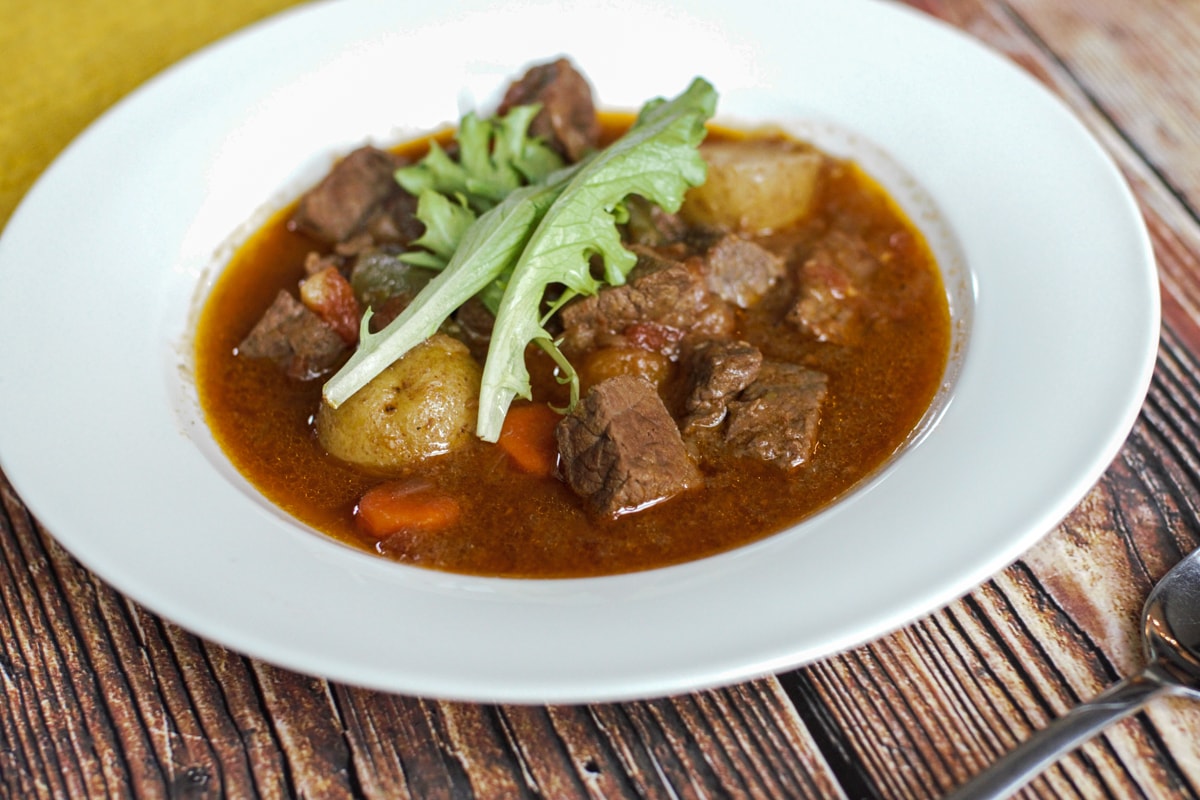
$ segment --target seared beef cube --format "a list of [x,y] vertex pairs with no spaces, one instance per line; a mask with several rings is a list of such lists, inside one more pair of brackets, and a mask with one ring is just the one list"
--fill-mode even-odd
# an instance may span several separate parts
[[381,203],[374,214],[370,215],[365,225],[365,232],[374,244],[396,243],[407,245],[422,235],[425,230],[424,224],[415,216],[418,203],[417,197],[399,187]]
[[735,235],[725,235],[706,252],[705,261],[708,286],[717,295],[743,309],[749,308],[757,303],[785,273],[785,264],[783,259],[758,244]]
[[584,77],[564,58],[553,62],[533,67],[520,79],[508,88],[497,113],[502,116],[515,106],[539,103],[543,106],[531,124],[531,133],[542,138],[569,161],[574,162],[598,145],[600,129],[590,86]]
[[861,240],[846,234],[835,232],[818,245],[815,251],[800,266],[797,278],[797,297],[787,316],[787,320],[820,341],[838,344],[853,344],[858,338],[863,320],[859,298],[861,289],[878,267],[878,263]]
[[724,439],[734,452],[766,461],[785,469],[796,468],[808,460],[815,446],[822,405],[827,391],[827,378],[824,374],[798,365],[765,361],[756,380],[735,400],[728,404],[728,419]]
[[667,212],[657,205],[637,195],[627,197],[625,203],[629,218],[624,228],[627,241],[637,245],[662,246],[684,241],[688,233],[688,228],[680,214]]
[[281,290],[271,305],[238,347],[238,354],[251,358],[267,358],[278,364],[292,377],[305,380],[319,376],[335,363],[346,347],[346,343],[334,329],[287,292]]
[[682,246],[674,246],[670,245],[658,246],[629,245],[627,249],[637,257],[637,262],[628,276],[629,282],[636,282],[659,272],[675,268],[683,264],[687,256],[686,248]]
[[713,428],[725,419],[728,403],[753,382],[759,374],[763,359],[761,352],[753,345],[738,341],[707,340],[690,349],[681,362],[688,386],[683,408],[684,414],[680,427],[685,436],[702,429]]
[[806,260],[799,269],[797,299],[787,313],[787,320],[819,341],[837,344],[850,344],[857,339],[857,315],[853,304],[858,293],[846,274],[822,252],[816,257]]
[[394,197],[405,192],[395,181],[394,172],[404,162],[397,157],[377,148],[366,146],[354,151],[338,162],[319,184],[302,197],[292,219],[293,226],[321,242],[330,244],[345,241],[361,231],[374,213],[380,210]]
[[477,298],[472,296],[457,309],[453,317],[457,330],[458,338],[466,344],[474,356],[482,362],[486,360],[496,316]]
[[648,323],[677,331],[679,335],[659,337],[671,351],[686,334],[697,334],[710,338],[727,336],[732,332],[735,321],[731,307],[708,289],[702,271],[688,264],[660,257],[650,249],[635,248],[640,260],[625,285],[604,288],[595,295],[580,299],[564,307],[560,315],[563,326],[563,351],[578,353],[585,352],[597,346],[639,346],[626,331],[639,331]]
[[592,514],[612,517],[662,501],[700,483],[699,471],[688,455],[677,427],[653,386],[641,378],[623,375],[600,382],[588,392],[572,413],[559,422],[556,432],[563,474],[569,486],[583,498]]

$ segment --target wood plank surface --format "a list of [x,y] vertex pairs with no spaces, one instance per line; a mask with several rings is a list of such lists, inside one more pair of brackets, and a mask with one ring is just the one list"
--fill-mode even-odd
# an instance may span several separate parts
[[[1101,481],[1060,525],[1019,561],[956,603],[863,647],[784,674],[712,691],[626,703],[550,707],[474,705],[372,692],[291,673],[207,643],[131,603],[79,565],[33,519],[5,480],[0,485],[0,797],[621,798],[932,798],[957,785],[1067,709],[1141,666],[1137,617],[1152,583],[1200,541],[1200,76],[1200,5],[1158,0],[1135,4],[1106,0],[914,0],[910,5],[953,24],[1001,52],[1061,96],[1112,155],[1134,189],[1150,230],[1164,287],[1164,330],[1152,387],[1132,435]],[[1200,704],[1163,699],[1067,757],[1030,786],[1023,797],[1200,798]]]

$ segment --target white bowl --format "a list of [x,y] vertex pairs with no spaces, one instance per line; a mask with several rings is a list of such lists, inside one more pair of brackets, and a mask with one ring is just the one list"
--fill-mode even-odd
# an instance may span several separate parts
[[[1060,103],[1014,66],[941,24],[901,7],[873,2],[711,3],[672,1],[406,4],[345,0],[301,7],[231,37],[170,69],[112,109],[64,152],[23,201],[0,244],[0,464],[35,514],[79,560],[133,599],[200,635],[284,667],[378,689],[481,701],[572,702],[663,695],[784,670],[881,635],[948,602],[1009,563],[1061,519],[1104,472],[1136,418],[1153,369],[1159,326],[1158,284],[1147,236],[1131,194],[1108,158]],[[935,422],[877,477],[843,501],[792,529],[724,555],[646,573],[581,580],[524,581],[467,577],[425,571],[372,557],[312,532],[264,500],[229,465],[205,427],[189,372],[195,306],[235,245],[270,213],[318,178],[335,157],[366,141],[387,144],[455,120],[465,108],[486,102],[527,63],[570,54],[608,107],[635,108],[651,96],[676,94],[698,73],[720,90],[722,119],[781,124],[833,151],[862,160],[923,228],[941,259],[955,322],[955,352]]]

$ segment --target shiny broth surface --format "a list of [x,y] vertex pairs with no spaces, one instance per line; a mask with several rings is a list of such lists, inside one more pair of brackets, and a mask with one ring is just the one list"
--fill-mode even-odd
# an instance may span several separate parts
[[[795,289],[793,269],[753,308],[738,311],[736,334],[770,359],[801,364],[828,375],[828,394],[822,409],[817,446],[808,462],[791,471],[747,458],[726,458],[704,465],[704,485],[649,508],[612,519],[595,519],[560,479],[523,474],[497,446],[476,439],[459,451],[427,460],[419,468],[420,478],[458,497],[463,511],[452,530],[408,540],[401,549],[378,542],[355,525],[354,509],[360,495],[385,478],[327,456],[314,435],[312,419],[320,401],[322,380],[299,381],[288,377],[270,361],[238,357],[237,346],[281,288],[294,292],[313,242],[287,228],[288,209],[276,214],[239,249],[208,297],[196,332],[196,378],[200,398],[213,434],[234,465],[271,501],[305,523],[343,542],[415,565],[459,573],[513,577],[593,576],[649,569],[726,551],[778,532],[830,504],[875,471],[911,435],[940,387],[950,346],[950,317],[939,271],[921,235],[872,180],[851,163],[828,159],[814,212],[800,224],[756,239],[793,265],[803,261],[824,238],[832,234],[856,237],[882,265],[860,299],[873,310],[868,333],[850,346],[821,342],[782,320]],[[535,396],[558,400],[557,387],[534,355]]]

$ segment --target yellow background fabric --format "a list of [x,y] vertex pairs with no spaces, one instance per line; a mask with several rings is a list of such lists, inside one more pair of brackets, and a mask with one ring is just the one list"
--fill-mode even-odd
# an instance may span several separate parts
[[0,226],[2,230],[22,197],[59,152],[108,107],[167,66],[227,34],[299,2],[295,0],[0,0],[0,159]]

